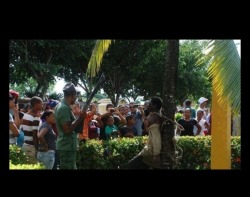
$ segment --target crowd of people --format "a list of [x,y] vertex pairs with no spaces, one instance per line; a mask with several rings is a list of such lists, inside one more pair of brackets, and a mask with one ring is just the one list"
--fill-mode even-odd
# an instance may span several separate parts
[[[83,110],[81,105],[77,100],[77,95],[75,87],[73,83],[67,83],[63,89],[64,97],[61,101],[51,100],[44,103],[40,97],[35,96],[31,98],[30,103],[25,105],[21,103],[17,104],[19,94],[11,89],[9,93],[9,144],[15,144],[21,147],[28,159],[29,163],[34,164],[38,162],[42,162],[47,169],[76,169],[76,156],[79,143],[84,143],[89,139],[111,140],[120,137],[127,137],[132,138],[136,136],[148,135],[148,142],[140,154],[131,160],[128,165],[128,169],[137,168],[146,168],[150,167],[157,168],[158,163],[158,158],[161,148],[161,138],[159,121],[154,114],[161,115],[162,101],[159,97],[153,97],[149,100],[145,102],[143,106],[139,105],[132,101],[127,105],[120,105],[116,108],[112,103],[106,105],[106,113],[100,114],[97,110],[97,106],[92,102],[87,110]],[[185,130],[176,129],[176,135],[205,135],[209,134],[210,126],[209,118],[204,109],[208,100],[203,97],[199,100],[200,104],[199,110],[191,109],[191,100],[186,100],[183,116],[178,122]]]

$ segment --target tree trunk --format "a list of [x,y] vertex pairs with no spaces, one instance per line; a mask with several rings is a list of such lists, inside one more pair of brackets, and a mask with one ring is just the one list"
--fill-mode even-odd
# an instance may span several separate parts
[[118,106],[120,94],[116,94],[116,96],[114,106],[117,107]]
[[[165,78],[162,97],[163,101],[163,105],[162,114],[168,118],[174,121],[175,109],[176,111],[175,97],[177,77],[178,66],[179,50],[179,40],[168,40],[167,43],[166,59],[165,74]],[[175,135],[175,125],[171,123],[173,122],[168,121],[170,122],[166,124],[165,128],[162,133],[162,159],[163,167],[173,169],[176,163],[176,157],[175,153],[176,149],[175,140],[172,139]]]

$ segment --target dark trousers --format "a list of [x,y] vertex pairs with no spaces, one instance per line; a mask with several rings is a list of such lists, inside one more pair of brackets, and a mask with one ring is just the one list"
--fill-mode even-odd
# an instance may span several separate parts
[[59,153],[60,157],[60,171],[62,168],[62,170],[66,169],[71,170],[77,169],[76,164],[76,159],[77,151],[61,151],[60,149]]
[[55,160],[54,165],[52,169],[55,170],[57,170],[60,165],[59,154],[59,153],[56,149],[55,156]]
[[127,169],[150,169],[150,166],[149,166],[143,162],[143,156],[140,156],[138,155],[136,156],[128,162],[127,167]]

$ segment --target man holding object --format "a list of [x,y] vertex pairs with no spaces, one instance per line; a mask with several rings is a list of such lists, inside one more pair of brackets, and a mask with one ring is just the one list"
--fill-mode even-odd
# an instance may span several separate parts
[[71,110],[70,105],[74,104],[76,100],[77,96],[76,90],[74,84],[72,83],[67,83],[63,89],[64,94],[64,98],[61,103],[56,106],[55,111],[55,116],[56,124],[58,131],[58,136],[56,145],[56,149],[59,151],[60,163],[60,169],[77,169],[76,166],[76,159],[77,151],[79,148],[78,144],[77,133],[81,133],[83,129],[82,126],[83,126],[83,122],[86,116],[86,111],[81,111],[79,117],[76,119]]

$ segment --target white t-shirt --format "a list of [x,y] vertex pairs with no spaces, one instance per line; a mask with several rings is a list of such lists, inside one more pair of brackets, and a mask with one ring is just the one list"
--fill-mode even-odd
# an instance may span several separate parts
[[[205,135],[204,132],[205,131],[207,130],[205,126],[205,124],[206,120],[202,118],[199,122],[198,122],[197,118],[196,120],[201,127],[201,131],[199,135],[204,136]],[[196,126],[194,126],[193,133],[194,131],[194,135],[196,135],[197,131],[198,130]]]

